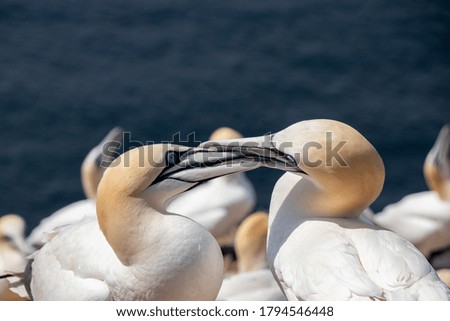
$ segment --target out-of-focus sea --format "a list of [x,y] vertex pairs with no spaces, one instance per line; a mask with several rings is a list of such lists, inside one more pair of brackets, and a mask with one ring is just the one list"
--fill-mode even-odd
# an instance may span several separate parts
[[[10,212],[23,214],[30,229],[43,218],[64,205],[83,198],[79,170],[83,157],[115,125],[123,126],[137,140],[168,141],[177,131],[184,137],[194,131],[198,140],[206,140],[213,129],[224,125],[234,127],[247,136],[261,135],[269,131],[277,131],[299,120],[318,118],[330,118],[346,122],[356,128],[372,142],[383,158],[386,166],[385,189],[372,207],[376,211],[408,194],[426,189],[422,171],[423,162],[441,126],[450,120],[450,5],[449,1],[328,0],[196,1],[140,0],[130,1],[108,0],[1,0],[0,9],[0,215]],[[258,192],[258,209],[268,209],[272,187],[282,172],[262,169],[248,173]]]

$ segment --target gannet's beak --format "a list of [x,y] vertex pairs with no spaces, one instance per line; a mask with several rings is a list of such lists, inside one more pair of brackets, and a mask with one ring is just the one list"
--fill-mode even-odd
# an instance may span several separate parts
[[447,179],[450,179],[450,124],[446,124],[440,131],[435,143],[428,156],[427,161],[434,165],[438,168],[440,173]]
[[114,159],[120,155],[123,150],[123,136],[124,132],[123,128],[119,127],[114,127],[105,137],[94,149],[96,151],[97,155],[95,159],[95,163],[97,167],[107,167],[106,164],[109,165]]
[[[166,179],[172,179],[182,181],[188,183],[198,183],[218,177],[234,173],[252,170],[262,166],[278,168],[286,171],[301,172],[292,156],[284,154],[275,148],[268,148],[260,144],[263,138],[258,137],[252,140],[247,138],[227,141],[213,141],[201,144],[199,147],[191,148],[185,148],[168,151],[166,155],[166,167],[154,181],[151,185],[154,185]],[[256,139],[261,140],[256,143]]]
[[258,164],[261,166],[270,167],[290,172],[307,174],[299,168],[295,159],[292,155],[285,153],[275,146],[272,140],[273,135],[264,135],[264,136],[248,138],[225,140],[205,142],[199,145],[199,148],[203,148],[209,151],[215,151],[224,153],[229,152],[235,153],[241,157],[252,160],[254,164]]

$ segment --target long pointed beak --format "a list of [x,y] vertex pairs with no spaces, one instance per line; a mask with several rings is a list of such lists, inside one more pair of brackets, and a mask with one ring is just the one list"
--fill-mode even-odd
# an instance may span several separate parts
[[[95,163],[97,167],[102,167],[104,169],[117,157],[123,152],[123,138],[124,130],[120,127],[114,127],[105,137],[94,149],[97,154],[98,154],[95,159]],[[111,151],[115,150],[115,152]]]
[[450,178],[450,124],[446,124],[440,131],[435,143],[428,156],[428,161],[437,166],[439,170],[446,178]]
[[103,146],[105,144],[113,141],[117,142],[121,142],[123,139],[124,129],[120,127],[113,127],[101,142],[99,145],[99,146]]
[[206,142],[195,148],[184,148],[168,154],[171,159],[166,160],[167,166],[153,182],[152,186],[166,179],[172,179],[182,181],[188,183],[198,183],[218,177],[234,173],[252,170],[262,166],[280,169],[285,171],[298,172],[302,172],[292,156],[284,154],[272,146],[266,146],[271,137],[262,137]]
[[265,135],[265,136],[246,138],[205,142],[199,145],[199,147],[211,151],[236,153],[238,155],[252,161],[261,166],[269,167],[291,172],[307,174],[299,168],[297,163],[293,156],[285,153],[276,148],[272,141],[272,135]]
[[172,179],[189,183],[198,183],[218,177],[239,172],[242,172],[258,168],[263,165],[251,159],[247,158],[237,152],[223,151],[210,151],[205,148],[191,148],[179,154],[172,154],[176,161],[169,161],[168,165],[154,181],[152,186],[164,180]]

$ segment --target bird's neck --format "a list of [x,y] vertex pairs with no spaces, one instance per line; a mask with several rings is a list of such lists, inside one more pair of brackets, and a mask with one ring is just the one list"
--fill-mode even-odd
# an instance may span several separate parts
[[144,199],[120,195],[111,195],[107,202],[103,202],[101,195],[97,202],[97,212],[99,225],[106,239],[119,259],[124,265],[129,266],[133,264],[143,251],[147,248],[148,244],[152,240],[147,236],[156,234],[153,230],[159,226],[158,220],[162,218],[162,214],[148,207],[147,203]]
[[335,184],[330,179],[330,183],[320,183],[309,177],[303,177],[289,173],[286,173],[277,183],[274,189],[271,202],[271,213],[282,211],[284,215],[292,215],[298,217],[308,218],[313,217],[358,217],[367,206],[367,202],[362,199],[360,190],[356,187],[351,185]]

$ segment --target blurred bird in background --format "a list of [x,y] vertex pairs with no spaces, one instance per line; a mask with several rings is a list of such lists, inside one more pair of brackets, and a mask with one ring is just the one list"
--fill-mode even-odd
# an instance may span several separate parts
[[268,213],[264,212],[257,212],[247,216],[239,226],[236,232],[234,244],[237,258],[237,263],[238,269],[237,274],[229,275],[225,275],[217,300],[238,301],[282,301],[287,300],[274,278],[268,266],[266,254],[267,229],[268,225]]
[[410,241],[428,258],[436,269],[445,268],[450,268],[450,124],[445,124],[441,130],[434,145],[426,157],[424,165],[424,176],[430,191],[416,193],[406,196],[399,202],[388,206],[379,213],[373,216],[373,221],[378,225],[393,231]]
[[9,278],[0,278],[0,300],[24,300],[29,299],[19,279],[15,274],[23,274],[26,264],[26,255],[29,251],[25,242],[25,221],[21,216],[14,214],[10,214],[0,217],[0,275],[9,275]]

